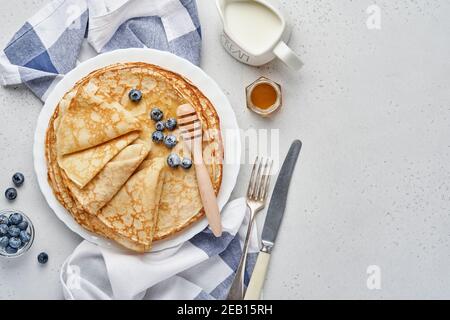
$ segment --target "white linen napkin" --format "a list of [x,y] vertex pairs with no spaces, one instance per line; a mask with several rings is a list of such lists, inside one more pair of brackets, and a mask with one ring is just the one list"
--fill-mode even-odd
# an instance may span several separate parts
[[[105,249],[85,241],[81,243],[63,265],[61,272],[61,281],[66,299],[224,299],[227,295],[241,256],[243,243],[248,225],[248,216],[244,197],[229,203],[222,211],[223,235],[216,239],[208,228],[180,246],[142,255],[128,254],[111,249]],[[247,285],[256,260],[258,249],[257,231],[255,226],[251,237],[245,279]]]

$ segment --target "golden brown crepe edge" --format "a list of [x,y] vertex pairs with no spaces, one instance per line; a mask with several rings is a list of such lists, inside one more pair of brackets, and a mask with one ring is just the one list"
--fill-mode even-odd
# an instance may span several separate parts
[[[215,108],[209,99],[187,78],[177,73],[173,72],[152,64],[141,62],[134,62],[130,63],[116,63],[93,71],[75,83],[74,87],[66,93],[66,94],[78,87],[87,82],[93,77],[111,70],[118,70],[130,68],[147,68],[154,69],[164,74],[166,79],[173,84],[173,76],[176,80],[185,82],[188,86],[186,89],[191,90],[194,97],[198,100],[194,106],[198,111],[200,104],[200,114],[208,124],[209,129],[211,122],[215,122],[219,133],[217,136],[218,149],[220,153],[218,156],[220,160],[220,164],[217,164],[219,173],[217,177],[217,181],[212,181],[215,188],[215,193],[218,194],[222,182],[223,172],[223,160],[224,154],[223,143],[220,131],[221,130],[220,119]],[[205,215],[203,207],[197,214],[193,216],[184,224],[161,236],[154,237],[153,241],[165,239],[185,229],[197,221]],[[186,98],[186,94],[179,90],[176,90],[189,101],[191,101],[193,97]],[[53,116],[51,120],[52,124],[48,124],[52,126],[56,117]],[[208,112],[209,116],[205,117],[204,112]],[[202,97],[203,103],[199,100],[198,96]],[[56,107],[54,116],[57,113]],[[58,201],[63,202],[58,198],[57,196]],[[211,117],[214,121],[210,121]],[[48,182],[52,185],[51,181]],[[69,211],[70,213],[70,209],[66,208]]]

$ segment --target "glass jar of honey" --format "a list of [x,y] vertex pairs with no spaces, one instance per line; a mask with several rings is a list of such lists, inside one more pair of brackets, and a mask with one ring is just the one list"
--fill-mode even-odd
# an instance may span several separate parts
[[268,116],[280,108],[282,104],[281,86],[277,83],[265,77],[260,77],[246,88],[246,93],[247,107],[256,113],[262,116]]

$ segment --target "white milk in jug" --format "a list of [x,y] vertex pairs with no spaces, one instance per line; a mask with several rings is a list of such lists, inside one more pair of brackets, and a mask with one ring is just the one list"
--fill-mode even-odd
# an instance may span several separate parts
[[267,50],[277,41],[283,31],[283,23],[279,16],[269,8],[262,4],[256,1],[231,1],[226,5],[224,14],[225,22],[229,32],[242,47],[255,54],[258,54]]

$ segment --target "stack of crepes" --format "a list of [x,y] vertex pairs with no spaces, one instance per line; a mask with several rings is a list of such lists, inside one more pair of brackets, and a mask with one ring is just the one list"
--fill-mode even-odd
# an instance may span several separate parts
[[[165,118],[176,117],[176,107],[187,102],[194,106],[201,120],[204,134],[203,153],[216,194],[221,186],[223,150],[218,116],[210,101],[191,83],[180,75],[149,64],[141,63],[127,63],[109,66],[91,73],[76,84],[63,98],[55,110],[47,131],[46,146],[49,182],[58,200],[81,226],[90,231],[113,240],[127,248],[139,252],[148,252],[153,242],[170,236],[184,229],[204,215],[193,166],[190,170],[168,168],[166,161],[167,156],[171,151],[187,157],[178,129],[173,132],[180,142],[171,150],[160,144],[153,143],[151,137],[155,127],[149,115],[151,109],[156,106],[164,112]],[[128,94],[131,89],[142,90],[143,97],[140,102],[130,101]]]

